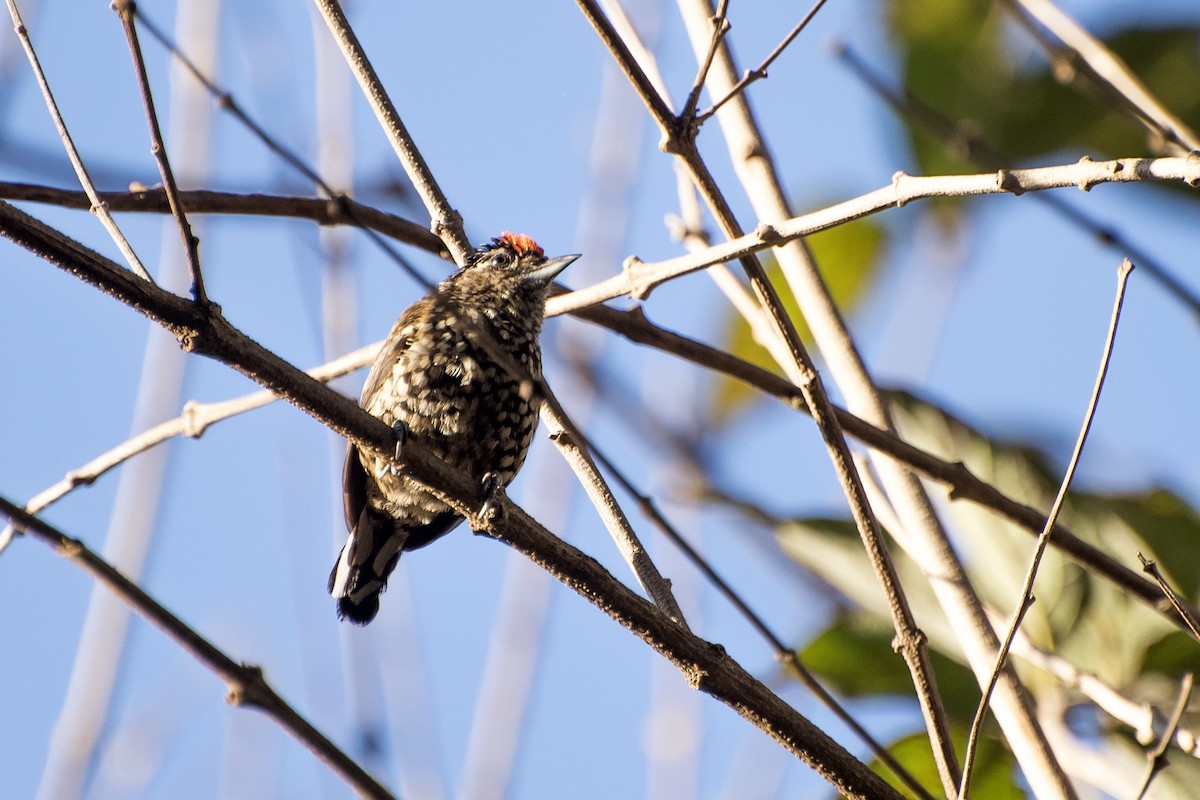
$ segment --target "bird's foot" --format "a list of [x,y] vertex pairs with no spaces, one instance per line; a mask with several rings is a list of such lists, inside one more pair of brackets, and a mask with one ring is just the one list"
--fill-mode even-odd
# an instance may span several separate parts
[[489,472],[484,475],[482,482],[484,501],[480,508],[479,515],[480,519],[486,521],[496,513],[498,499],[503,495],[503,487],[499,475],[493,472]]
[[[395,420],[392,424],[393,435],[395,439],[394,460],[399,462],[404,445],[407,443],[409,435],[409,429],[406,423],[401,420]],[[386,473],[394,475],[398,475],[399,471],[395,463],[390,463],[386,469]]]

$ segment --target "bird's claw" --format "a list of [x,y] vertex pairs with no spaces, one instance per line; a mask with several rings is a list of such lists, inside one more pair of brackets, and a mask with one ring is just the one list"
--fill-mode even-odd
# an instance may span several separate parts
[[479,515],[481,519],[486,520],[493,516],[497,510],[496,503],[503,491],[500,477],[495,473],[489,472],[484,475],[482,482],[484,501],[480,508]]
[[399,472],[395,462],[401,458],[402,449],[407,442],[409,435],[409,429],[406,423],[401,420],[395,420],[391,425],[395,441],[394,458],[393,463],[387,464],[386,473],[398,476]]

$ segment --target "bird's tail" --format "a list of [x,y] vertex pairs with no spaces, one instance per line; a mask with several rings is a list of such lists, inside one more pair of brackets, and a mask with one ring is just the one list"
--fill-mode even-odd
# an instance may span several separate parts
[[337,601],[338,617],[361,626],[368,623],[378,614],[381,592],[385,589],[388,577],[395,568],[408,537],[408,531],[395,524],[393,520],[368,506],[361,513],[329,577],[328,591]]

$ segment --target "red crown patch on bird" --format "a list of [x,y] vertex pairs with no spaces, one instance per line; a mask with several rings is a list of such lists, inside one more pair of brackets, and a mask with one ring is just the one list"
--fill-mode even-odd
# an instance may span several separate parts
[[520,256],[530,251],[540,257],[544,256],[544,251],[532,238],[524,234],[516,234],[511,232],[505,231],[496,239],[497,243],[508,245]]

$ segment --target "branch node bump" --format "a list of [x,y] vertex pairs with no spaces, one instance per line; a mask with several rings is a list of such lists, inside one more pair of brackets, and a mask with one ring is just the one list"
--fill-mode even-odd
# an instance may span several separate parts
[[1196,151],[1191,151],[1186,158],[1188,175],[1185,179],[1185,183],[1192,188],[1200,188],[1200,152]]
[[64,537],[57,543],[56,548],[58,554],[68,559],[72,559],[78,557],[85,549],[83,544],[74,538]]
[[1002,169],[997,171],[997,187],[1003,191],[1008,192],[1016,196],[1022,195],[1025,191],[1018,180],[1010,170]]
[[785,239],[776,227],[769,223],[760,223],[755,229],[754,234],[765,244],[775,246],[784,243]]
[[631,299],[638,301],[645,301],[653,287],[646,282],[639,279],[638,274],[638,268],[645,263],[634,254],[624,260],[622,267],[630,286],[628,294]]
[[190,400],[185,403],[181,414],[183,430],[183,435],[188,438],[200,438],[203,434],[207,426],[200,413],[201,408],[201,404],[194,400]]
[[258,699],[261,687],[265,682],[262,668],[256,665],[243,664],[240,671],[243,677],[239,680],[230,682],[225,700],[232,706],[237,707],[244,706],[257,707],[262,705]]
[[896,208],[901,208],[905,205],[905,201],[901,194],[900,184],[904,178],[908,177],[906,173],[902,170],[897,170],[892,177],[892,184],[893,190],[896,196],[895,202]]
[[72,470],[66,474],[65,479],[72,487],[85,486],[91,485],[96,481],[97,477],[94,473],[87,473],[76,470]]

